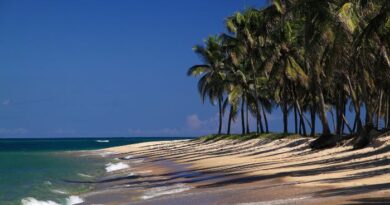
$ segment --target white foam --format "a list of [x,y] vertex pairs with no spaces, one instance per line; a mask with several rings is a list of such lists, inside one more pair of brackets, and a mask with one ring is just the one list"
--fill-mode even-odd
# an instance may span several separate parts
[[40,201],[32,197],[29,197],[22,199],[21,202],[22,205],[61,205],[53,201]]
[[307,199],[312,197],[310,196],[304,196],[300,197],[294,198],[289,198],[285,199],[275,200],[259,202],[241,203],[235,205],[271,205],[288,204],[292,204],[294,201],[294,204],[298,202],[296,201]]
[[[41,201],[36,199],[32,197],[29,197],[22,199],[21,202],[22,205],[61,205],[53,201],[47,200],[49,201]],[[83,199],[77,196],[71,196],[67,198],[66,201],[65,205],[75,205],[83,203],[84,201]]]
[[105,157],[113,154],[117,154],[114,152],[104,152],[99,154],[103,157]]
[[107,172],[112,172],[124,169],[129,168],[129,165],[122,162],[118,162],[120,163],[110,163],[106,164],[106,168],[105,168]]
[[62,194],[65,195],[69,193],[63,190],[57,189],[52,189],[51,192],[59,194]]
[[123,158],[127,160],[133,158],[133,156],[131,155],[129,155],[125,157]]
[[66,199],[66,204],[69,205],[73,205],[80,204],[84,202],[84,200],[78,196],[71,196]]
[[111,141],[107,140],[96,140],[96,142],[101,143],[109,143]]
[[87,178],[93,178],[93,176],[81,173],[78,173],[79,176]]
[[162,187],[154,188],[148,190],[144,192],[144,194],[142,197],[142,199],[149,199],[165,195],[173,194],[183,192],[191,189],[192,188],[184,184],[174,184],[176,185]]

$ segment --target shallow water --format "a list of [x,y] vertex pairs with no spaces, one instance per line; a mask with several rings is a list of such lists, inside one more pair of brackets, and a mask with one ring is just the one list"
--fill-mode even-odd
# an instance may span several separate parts
[[90,181],[106,173],[107,164],[111,162],[100,156],[81,156],[70,151],[91,150],[140,142],[159,140],[170,140],[179,138],[121,138],[117,139],[42,139],[38,140],[34,139],[20,139],[16,140],[8,139],[0,139],[0,205],[21,204],[23,199],[26,205],[33,204],[60,204],[71,204],[81,201],[76,197],[81,193],[86,192],[92,188],[94,184],[84,183],[77,183],[77,181]]

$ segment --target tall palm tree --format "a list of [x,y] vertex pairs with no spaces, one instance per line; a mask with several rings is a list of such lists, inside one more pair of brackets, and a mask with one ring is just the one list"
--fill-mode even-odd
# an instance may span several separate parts
[[199,45],[195,46],[193,50],[200,56],[204,64],[199,65],[195,65],[190,68],[187,73],[190,76],[202,76],[199,80],[198,85],[198,89],[203,103],[206,97],[209,98],[211,103],[214,104],[216,100],[218,104],[219,114],[219,119],[218,134],[221,134],[222,130],[223,107],[222,106],[224,95],[224,75],[223,71],[224,65],[224,56],[223,52],[221,48],[221,39],[216,36],[210,36],[205,42],[206,46]]

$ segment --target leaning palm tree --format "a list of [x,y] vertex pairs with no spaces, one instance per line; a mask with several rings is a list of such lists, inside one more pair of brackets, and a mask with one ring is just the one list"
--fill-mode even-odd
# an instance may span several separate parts
[[219,119],[218,134],[221,134],[222,130],[222,125],[223,109],[222,105],[224,98],[224,75],[223,71],[224,65],[224,54],[221,48],[221,39],[217,36],[210,36],[205,42],[206,46],[199,45],[195,46],[193,50],[199,55],[202,60],[204,64],[199,65],[195,65],[190,68],[187,73],[190,76],[197,76],[201,75],[198,84],[198,90],[200,94],[202,102],[204,102],[207,96],[208,97],[213,106],[216,100],[218,104],[219,114]]

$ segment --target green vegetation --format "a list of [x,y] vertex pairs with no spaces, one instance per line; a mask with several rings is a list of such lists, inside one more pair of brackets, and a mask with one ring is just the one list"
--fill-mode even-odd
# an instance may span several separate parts
[[[226,21],[227,32],[220,35],[208,37],[205,41],[205,45],[196,45],[193,50],[201,57],[203,64],[195,65],[188,70],[189,76],[200,76],[198,88],[202,101],[208,98],[212,104],[217,104],[219,109],[219,124],[218,135],[222,134],[223,114],[228,113],[227,129],[225,138],[240,138],[231,134],[231,123],[241,116],[242,138],[250,136],[249,113],[256,118],[256,134],[269,133],[267,115],[279,107],[283,114],[283,133],[288,133],[288,116],[293,113],[295,134],[316,136],[316,115],[322,124],[322,134],[311,144],[312,148],[322,148],[335,145],[347,135],[355,138],[355,148],[362,148],[370,142],[370,132],[375,129],[384,131],[390,129],[390,0],[273,0],[269,6],[261,9],[251,8],[228,17]],[[346,115],[347,109],[355,115],[353,122],[348,122]]]
[[223,134],[217,135],[219,134],[203,136],[198,139],[199,140],[206,142],[210,141],[229,140],[240,140],[242,141],[254,139],[267,139],[271,140],[288,139],[297,139],[301,137],[300,135],[292,133],[265,133],[261,134],[253,133],[249,133],[251,134],[241,135],[236,134],[224,135]]

